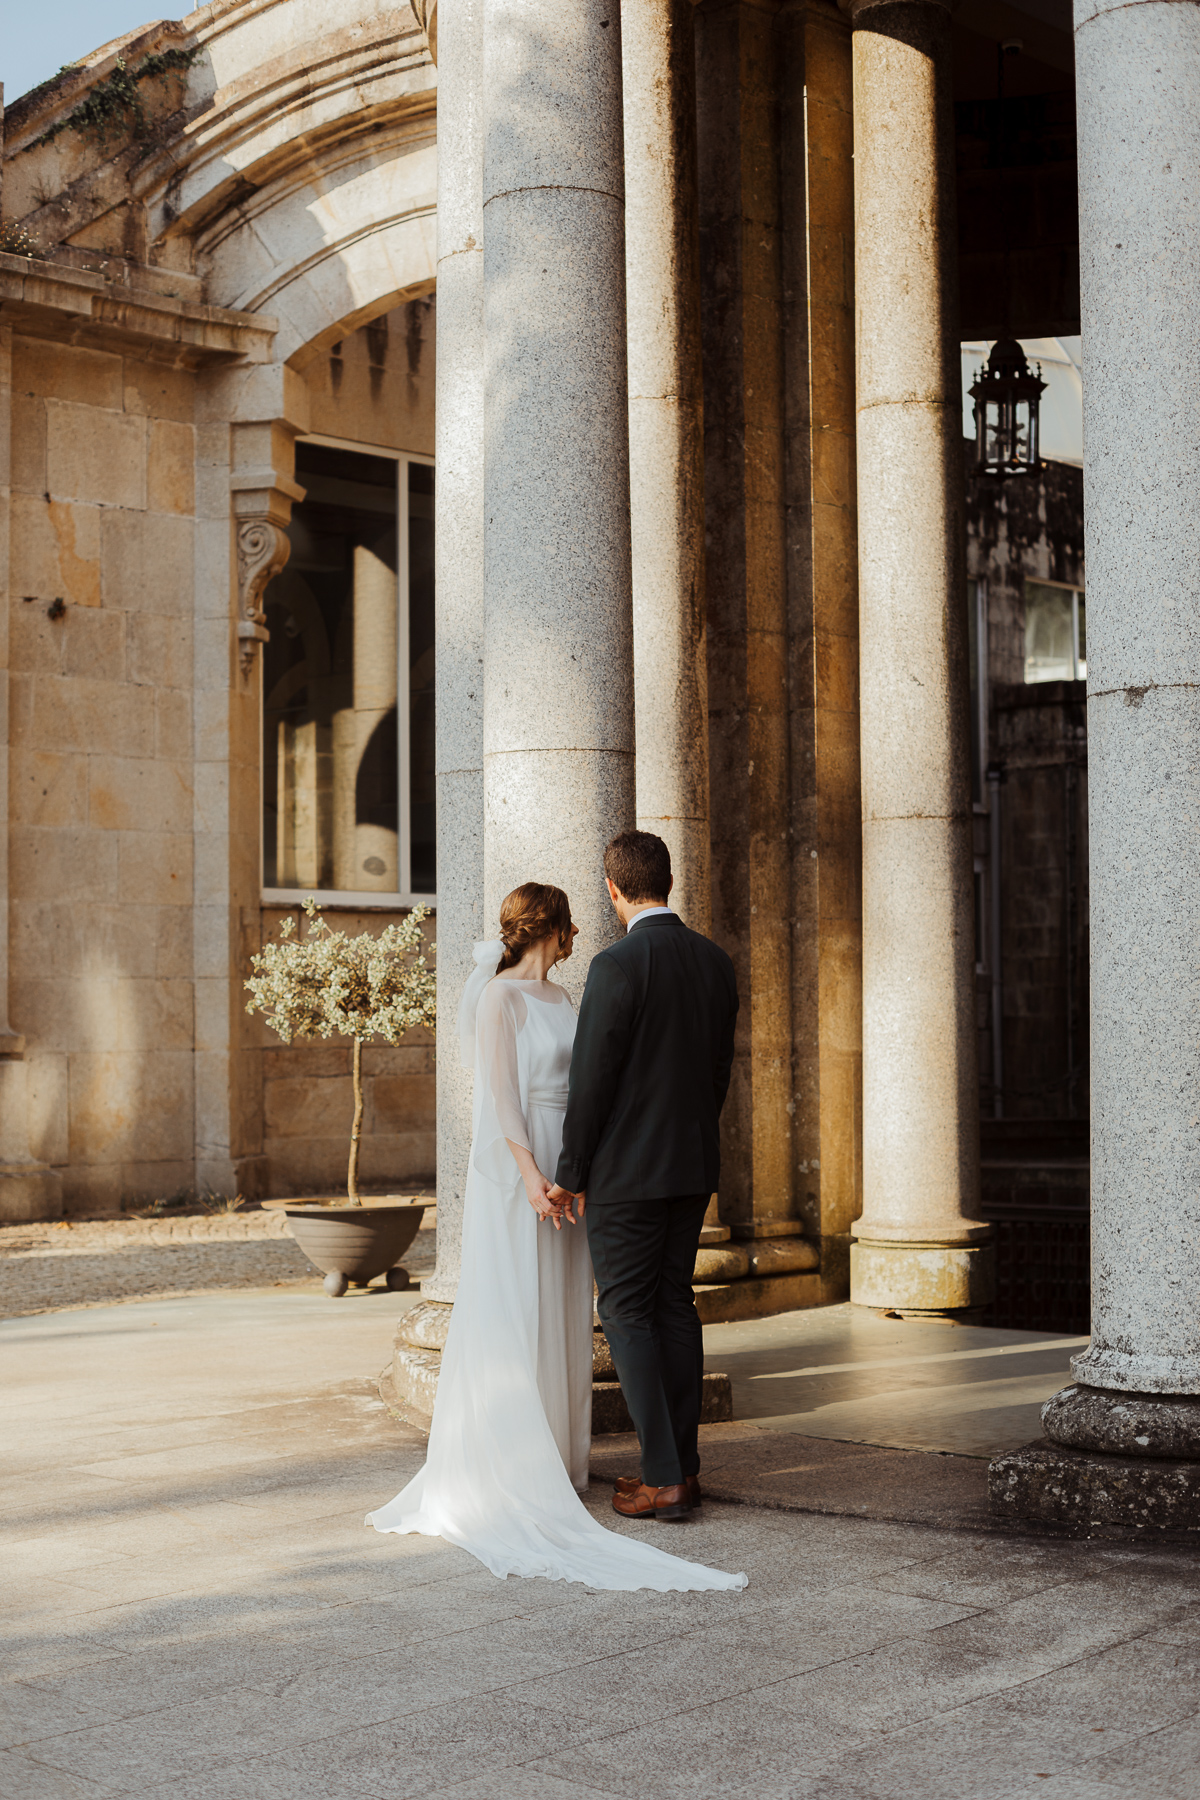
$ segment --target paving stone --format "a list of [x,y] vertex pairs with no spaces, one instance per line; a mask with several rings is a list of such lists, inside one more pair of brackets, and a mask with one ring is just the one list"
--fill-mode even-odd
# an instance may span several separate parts
[[[420,1467],[424,1441],[380,1407],[370,1373],[386,1361],[402,1294],[341,1307],[307,1291],[233,1291],[0,1321],[0,1434],[19,1445],[22,1465],[0,1498],[12,1553],[3,1652],[25,1745],[0,1752],[0,1791],[16,1800],[130,1800],[426,1800],[752,1800],[883,1800],[901,1790],[925,1800],[996,1800],[1058,1790],[1061,1800],[1199,1800],[1200,1728],[1186,1714],[1200,1675],[1200,1567],[1185,1545],[1040,1539],[902,1518],[879,1487],[881,1517],[834,1511],[835,1481],[849,1481],[861,1448],[824,1442],[828,1507],[714,1501],[666,1541],[682,1553],[749,1571],[745,1594],[596,1594],[576,1584],[496,1579],[464,1552],[433,1539],[378,1537],[362,1520]],[[761,1472],[741,1427],[710,1427],[725,1438],[729,1491]],[[659,1532],[612,1515],[611,1488],[596,1480],[585,1499],[597,1520],[631,1537]],[[793,1434],[753,1433],[767,1460],[818,1454]]]
[[1110,1751],[1106,1748],[1089,1762],[1087,1774],[1128,1796],[1132,1794],[1147,1800],[1196,1800],[1200,1792],[1200,1712],[1190,1717],[1141,1736]]
[[[253,1209],[244,1212],[140,1217],[135,1215],[17,1225],[0,1225],[0,1318],[12,1318],[160,1295],[283,1286],[319,1292],[321,1278],[290,1235],[282,1212]],[[422,1229],[404,1263],[415,1279],[432,1270],[436,1255],[436,1229]]]

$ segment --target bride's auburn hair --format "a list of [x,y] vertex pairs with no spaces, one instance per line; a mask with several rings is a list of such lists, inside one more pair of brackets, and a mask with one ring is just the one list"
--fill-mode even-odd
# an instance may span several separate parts
[[500,910],[500,935],[505,949],[497,966],[497,973],[515,967],[531,946],[551,935],[556,936],[562,960],[570,955],[573,946],[569,900],[565,892],[556,886],[530,882],[517,887],[504,898]]

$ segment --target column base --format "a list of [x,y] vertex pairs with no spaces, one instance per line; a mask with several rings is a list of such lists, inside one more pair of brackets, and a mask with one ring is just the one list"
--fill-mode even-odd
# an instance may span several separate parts
[[1200,1531],[1200,1462],[1106,1455],[1073,1450],[1052,1442],[1036,1442],[992,1461],[989,1468],[989,1508],[994,1516],[1074,1527],[1113,1525],[1158,1529]]
[[1073,1383],[1051,1397],[1042,1407],[1041,1416],[1046,1436],[1059,1446],[1078,1451],[1133,1458],[1200,1462],[1200,1396],[1129,1393]]
[[[423,1301],[402,1317],[397,1327],[390,1373],[390,1391],[383,1396],[426,1426],[432,1415],[451,1309],[446,1303]],[[593,1436],[625,1433],[634,1430],[603,1330],[595,1328],[593,1344]],[[701,1423],[727,1422],[733,1418],[731,1381],[727,1374],[705,1373],[703,1380]]]
[[995,1295],[995,1250],[991,1241],[951,1244],[923,1241],[880,1240],[856,1235],[850,1246],[850,1298],[855,1304],[915,1317],[965,1316],[987,1305]]
[[441,1361],[452,1310],[450,1303],[424,1300],[401,1317],[396,1330],[391,1369],[392,1398],[407,1410],[417,1415],[422,1423],[427,1422],[432,1415]]

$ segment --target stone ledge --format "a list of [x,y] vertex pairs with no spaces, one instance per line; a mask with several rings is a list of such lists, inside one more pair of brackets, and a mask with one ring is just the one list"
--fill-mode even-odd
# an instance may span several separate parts
[[[596,1381],[593,1386],[592,1415],[593,1438],[633,1432],[633,1424],[619,1383],[615,1381]],[[703,1378],[703,1389],[700,1419],[702,1424],[731,1422],[733,1418],[732,1387],[728,1374],[707,1371]]]
[[989,1505],[993,1516],[1017,1523],[1029,1519],[1062,1526],[1116,1525],[1176,1530],[1200,1530],[1200,1461],[1185,1462],[1090,1454],[1038,1441],[993,1460],[989,1467]]
[[712,1284],[697,1283],[694,1291],[697,1310],[701,1323],[705,1325],[772,1316],[779,1313],[810,1308],[826,1303],[829,1298],[819,1271],[813,1271],[748,1277]]
[[191,366],[238,361],[269,362],[279,322],[272,317],[201,304],[148,290],[116,289],[102,275],[2,252],[0,256],[0,321],[25,334],[107,349],[125,346],[147,353],[157,353]]
[[694,1275],[695,1282],[706,1284],[729,1282],[750,1277],[766,1277],[814,1270],[819,1262],[818,1245],[794,1233],[790,1235],[706,1245],[702,1242],[697,1254]]

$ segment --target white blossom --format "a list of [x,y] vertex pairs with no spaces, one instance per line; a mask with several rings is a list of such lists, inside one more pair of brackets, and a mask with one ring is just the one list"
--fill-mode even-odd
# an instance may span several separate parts
[[436,1009],[436,973],[427,964],[421,928],[431,909],[417,905],[399,923],[390,923],[379,936],[364,932],[353,937],[330,928],[313,897],[302,903],[309,925],[301,936],[292,917],[284,920],[278,937],[251,958],[254,973],[244,984],[251,996],[246,1011],[262,1013],[271,1029],[287,1044],[295,1038],[328,1038],[337,1034],[353,1039],[354,1114],[348,1182],[350,1198],[357,1201],[357,1162],[363,1105],[361,1063],[362,1042],[378,1037],[395,1046],[415,1025],[434,1029]]

